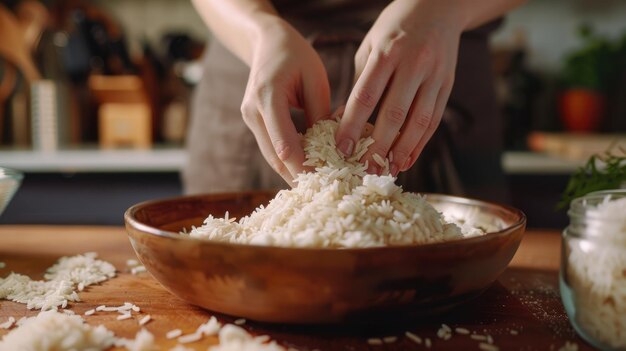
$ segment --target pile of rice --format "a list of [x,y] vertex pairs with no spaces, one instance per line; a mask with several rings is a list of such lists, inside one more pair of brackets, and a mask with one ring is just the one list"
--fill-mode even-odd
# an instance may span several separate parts
[[219,332],[219,344],[209,348],[209,351],[286,351],[286,349],[278,344],[274,341],[270,341],[268,336],[252,336],[244,329],[238,326],[232,324],[224,325]]
[[[14,351],[18,350],[47,351],[53,350],[58,351],[88,350],[97,351],[107,350],[112,347],[123,347],[130,351],[153,351],[158,349],[154,335],[147,330],[143,328],[138,331],[134,339],[117,338],[112,331],[102,325],[94,326],[87,324],[81,316],[62,313],[54,310],[42,311],[36,316],[22,319],[16,324],[19,326],[3,337],[0,341],[0,351]],[[244,329],[232,324],[222,325],[218,323],[216,330],[209,335],[218,335],[219,344],[209,348],[209,351],[286,351],[285,349],[267,336],[253,336]],[[179,344],[171,350],[194,350]]]
[[103,326],[93,327],[85,323],[80,316],[61,313],[54,310],[42,312],[34,317],[21,319],[18,323],[18,327],[3,337],[0,343],[0,350],[105,350],[114,344],[115,340],[114,334]]
[[362,138],[358,141],[353,156],[346,158],[337,152],[334,134],[339,123],[330,119],[317,123],[305,133],[303,142],[306,158],[305,165],[315,167],[315,172],[302,173],[295,179],[297,186],[292,189],[280,191],[266,207],[261,206],[253,213],[237,221],[233,218],[216,218],[210,215],[201,227],[193,228],[189,234],[194,237],[234,243],[291,247],[347,248],[418,244],[446,241],[484,233],[477,230],[468,230],[465,234],[456,224],[446,222],[440,213],[421,196],[413,193],[405,192],[393,182],[397,179],[389,175],[389,159],[384,159],[375,154],[374,158],[382,170],[382,175],[370,175],[365,172],[369,165],[358,162],[374,141],[371,137]]
[[[43,310],[37,315],[32,317],[23,317],[16,322],[13,317],[0,325],[2,329],[13,329],[0,339],[0,351],[11,351],[20,350],[43,351],[106,350],[112,347],[122,347],[130,351],[152,351],[158,349],[153,335],[139,323],[140,328],[134,339],[130,339],[117,337],[103,325],[91,326],[79,315],[70,310],[59,311],[59,307],[65,308],[69,301],[79,301],[77,291],[81,291],[87,286],[105,281],[115,276],[115,268],[110,263],[96,259],[96,253],[88,253],[69,257],[63,257],[47,270],[43,281],[36,281],[27,276],[13,273],[0,281],[0,298],[27,304],[28,308],[34,308]],[[214,316],[208,322],[199,326],[196,332],[183,336],[181,330],[177,330],[179,343],[200,341],[204,336],[218,335],[220,344],[210,348],[211,351],[285,351],[285,349],[267,336],[253,336],[237,325],[221,325]],[[87,311],[84,315],[91,315],[98,311],[114,311],[131,313],[131,310],[138,312],[140,308],[130,303],[115,307],[100,306],[95,309]],[[179,344],[174,350],[193,350]],[[149,320],[149,314],[141,320]],[[167,340],[172,338],[166,334]]]
[[587,239],[580,240],[572,238],[568,240],[569,254],[566,273],[569,284],[574,293],[575,319],[579,327],[596,340],[615,349],[626,349],[626,197],[618,199],[606,197],[604,201],[594,208],[588,209],[586,214],[587,224],[584,235]]
[[81,291],[87,286],[103,282],[115,276],[115,267],[107,262],[96,259],[97,255],[93,252],[69,257],[63,257],[55,264],[49,268],[44,276],[45,280],[36,281],[25,275],[12,273],[4,279],[0,277],[0,298],[26,304],[28,309],[34,309],[47,310],[66,307],[69,302],[76,302],[80,301],[77,291]]

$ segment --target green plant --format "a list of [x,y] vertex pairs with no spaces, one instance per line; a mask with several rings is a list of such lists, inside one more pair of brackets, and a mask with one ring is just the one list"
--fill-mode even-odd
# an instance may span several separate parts
[[571,52],[566,56],[562,73],[562,83],[565,88],[582,88],[599,91],[605,91],[616,68],[616,58],[617,54],[616,45],[606,38],[595,34],[589,25],[582,25],[579,29],[579,36],[583,43],[582,48]]
[[587,194],[591,192],[596,191],[620,188],[626,181],[626,151],[622,148],[618,148],[617,153],[609,151],[602,155],[595,155],[591,157],[585,165],[577,170],[571,177],[562,195],[561,200],[557,207],[561,209],[567,208],[572,200]]

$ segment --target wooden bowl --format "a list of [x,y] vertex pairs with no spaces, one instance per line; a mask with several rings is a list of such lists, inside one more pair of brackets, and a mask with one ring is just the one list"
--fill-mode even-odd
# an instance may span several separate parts
[[150,273],[167,289],[180,298],[209,310],[259,321],[302,324],[319,323],[358,322],[439,313],[478,296],[492,284],[504,270],[516,252],[525,229],[526,217],[521,211],[506,206],[453,196],[427,194],[427,201],[446,214],[473,212],[480,225],[498,225],[501,229],[482,236],[435,244],[355,249],[291,248],[234,244],[202,240],[178,234],[182,229],[200,225],[208,215],[223,216],[226,211],[239,218],[250,213],[259,205],[267,203],[275,194],[268,191],[183,197],[140,203],[125,212],[126,227],[135,252]]

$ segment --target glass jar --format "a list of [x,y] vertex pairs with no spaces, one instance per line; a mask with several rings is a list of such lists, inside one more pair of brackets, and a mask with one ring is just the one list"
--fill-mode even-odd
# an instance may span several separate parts
[[592,193],[572,201],[568,213],[570,220],[569,226],[563,231],[560,283],[561,297],[570,320],[578,334],[594,346],[603,350],[626,350],[626,190],[612,190]]

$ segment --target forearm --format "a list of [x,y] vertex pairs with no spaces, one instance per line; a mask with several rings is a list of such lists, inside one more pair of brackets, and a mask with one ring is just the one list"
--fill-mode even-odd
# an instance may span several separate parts
[[254,50],[255,43],[258,43],[258,37],[262,31],[269,27],[274,23],[280,20],[275,9],[269,0],[192,0],[193,4],[203,20],[215,36],[232,52],[248,65],[251,63]]
[[[460,5],[462,13],[462,18],[464,30],[470,30],[480,26],[488,22],[504,15],[508,12],[526,2],[526,0],[457,0],[456,2]],[[437,2],[442,0],[433,0]]]

